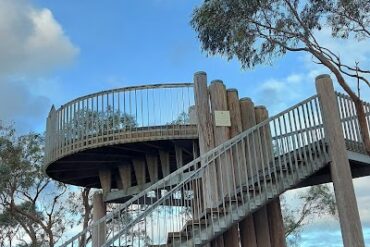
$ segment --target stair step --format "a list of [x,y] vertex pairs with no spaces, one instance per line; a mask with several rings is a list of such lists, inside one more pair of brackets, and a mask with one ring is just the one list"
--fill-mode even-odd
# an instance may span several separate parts
[[189,232],[185,232],[182,231],[178,232],[169,232],[168,235],[167,240],[167,244],[169,244],[180,241],[181,243],[181,240],[185,241],[191,237],[191,233]]
[[191,220],[187,221],[181,231],[184,232],[188,231],[189,232],[193,230],[192,228],[195,227],[199,227],[204,226],[209,224],[209,219],[208,221],[205,219],[199,219],[195,220]]
[[236,196],[228,197],[229,196],[225,197],[225,200],[224,198],[225,204],[227,204],[237,202],[243,202],[243,200],[241,196],[238,196],[234,197]]
[[217,208],[208,208],[205,210],[205,214],[209,215],[214,214],[223,214],[227,213],[227,210],[225,208],[221,207]]

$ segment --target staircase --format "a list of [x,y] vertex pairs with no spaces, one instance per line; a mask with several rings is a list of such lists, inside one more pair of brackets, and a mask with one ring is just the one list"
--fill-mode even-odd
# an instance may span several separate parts
[[[294,187],[326,166],[330,162],[328,146],[321,114],[319,97],[315,95],[245,131],[192,161],[143,191],[63,244],[62,246],[83,246],[87,244],[78,242],[82,236],[90,234],[95,236],[95,245],[106,246],[201,246],[211,241],[247,216],[284,192]],[[347,96],[337,93],[337,98],[347,149],[360,154],[366,154],[362,146],[353,104]],[[370,122],[370,104],[364,102],[368,123]],[[105,239],[99,239],[100,231],[106,231]]]

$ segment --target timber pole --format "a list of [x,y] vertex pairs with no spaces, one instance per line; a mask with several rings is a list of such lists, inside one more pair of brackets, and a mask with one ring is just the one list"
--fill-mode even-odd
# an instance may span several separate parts
[[[93,196],[93,221],[95,222],[97,221],[106,215],[106,206],[103,200],[103,194],[99,192],[95,192]],[[105,242],[106,238],[106,226],[105,222],[102,222],[95,227],[93,231],[92,238],[92,247],[98,247],[102,246]]]
[[[230,114],[230,120],[231,124],[230,129],[230,138],[235,136],[242,132],[242,127],[241,114],[239,102],[238,91],[235,89],[227,89],[227,104]],[[227,246],[234,247],[239,247],[239,224],[234,224],[229,230],[224,233],[224,243],[227,243]],[[239,187],[241,184],[242,186],[243,176],[241,176],[241,171],[243,162],[243,157],[240,155],[244,152],[239,152],[240,158],[233,154],[233,171],[234,171],[233,175],[234,179],[233,183],[236,184],[233,186]],[[234,152],[235,154],[238,152]]]
[[319,97],[325,133],[325,137],[328,143],[329,152],[331,161],[330,164],[331,177],[333,182],[337,205],[344,247],[364,247],[364,241],[357,203],[354,191],[351,172],[341,124],[337,101],[332,81],[329,75],[321,75],[316,78],[316,89]]
[[[211,114],[210,109],[209,96],[207,84],[207,76],[205,72],[198,72],[194,74],[194,85],[196,118],[199,138],[199,151],[201,155],[214,148],[214,134]],[[195,219],[198,219],[199,213],[207,208],[211,208],[215,206],[218,200],[216,177],[217,177],[215,164],[210,164],[207,168],[202,176],[201,181],[193,183],[196,192],[194,197],[193,211]],[[212,245],[211,244],[204,245],[208,247]]]
[[280,201],[279,197],[277,197],[267,204],[267,209],[269,228],[270,234],[271,246],[276,247],[282,247],[286,246],[284,224],[282,216]]
[[[194,74],[194,87],[195,97],[196,115],[198,131],[199,138],[199,142],[200,156],[215,147],[214,144],[214,139],[212,119],[210,109],[209,96],[207,84],[207,76],[205,72],[198,72]],[[215,165],[210,165],[206,170],[202,178],[202,186],[204,198],[203,199],[204,207],[212,208],[217,203],[218,199],[217,186],[217,182],[215,178],[217,177]]]
[[[266,207],[271,245],[271,246],[276,247],[286,247],[285,236],[285,232],[279,196],[267,203]],[[272,149],[272,144],[271,131],[268,124],[267,126],[263,128],[261,132],[262,146],[263,154],[268,158],[268,162],[272,162],[273,156]],[[256,110],[256,120],[258,123],[263,121],[268,118],[268,112],[266,108],[262,107]]]
[[[244,219],[239,223],[240,233],[240,239],[242,247],[257,247],[256,234],[254,224],[254,214],[250,214]],[[256,122],[254,110],[254,104],[250,98],[242,98],[239,102],[240,106],[242,126],[243,131],[248,129],[256,125]],[[244,175],[246,171],[248,176],[253,175],[253,170],[249,168],[252,166],[246,156],[247,170],[242,173]],[[247,150],[245,152],[247,155]]]
[[[211,104],[212,113],[214,117],[213,120],[214,135],[215,147],[223,143],[230,138],[229,127],[225,126],[220,126],[217,122],[216,115],[215,117],[216,111],[228,111],[227,103],[226,88],[222,81],[218,80],[214,80],[209,87],[210,98]],[[230,155],[225,155],[223,158],[216,159],[216,167],[217,177],[212,178],[218,182],[219,201],[223,201],[226,196],[232,191],[232,175],[233,171],[231,165],[231,159]],[[223,236],[219,236],[219,237],[212,241],[211,246],[216,246],[218,247],[225,246]],[[236,230],[233,226],[231,229],[232,233]],[[230,237],[227,234],[226,237]]]
[[[258,247],[271,247],[270,235],[268,218],[267,207],[268,206],[264,205],[258,210],[254,213],[254,223],[256,236],[257,244]],[[255,107],[255,114],[256,124],[257,124],[263,121],[268,118],[268,114],[266,108],[262,106],[259,106]],[[263,152],[263,149],[265,149],[268,147],[264,147],[261,143],[257,149],[259,152]],[[263,168],[261,159],[257,159],[257,166],[261,169]]]

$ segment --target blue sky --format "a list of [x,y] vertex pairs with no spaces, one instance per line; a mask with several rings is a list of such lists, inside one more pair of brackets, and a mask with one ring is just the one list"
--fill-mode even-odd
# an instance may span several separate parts
[[[313,64],[310,57],[304,54],[289,54],[274,61],[273,65],[261,65],[251,70],[242,70],[238,61],[228,61],[221,57],[207,57],[201,49],[195,33],[189,25],[192,10],[202,2],[198,0],[152,0],[120,1],[100,1],[0,0],[0,119],[8,122],[14,121],[19,132],[35,131],[44,132],[45,118],[53,103],[57,107],[79,96],[106,89],[135,85],[168,82],[191,82],[194,72],[201,70],[207,72],[209,80],[222,79],[228,88],[238,88],[240,97],[250,97],[258,104],[265,104],[272,115],[314,94],[314,78],[321,73],[328,73],[325,69]],[[336,41],[330,39],[329,31],[324,28],[317,36],[322,42],[341,54],[342,59],[350,62],[359,61],[365,68],[370,66],[370,42]],[[366,194],[359,198],[359,207],[369,227],[370,213],[365,209],[370,207],[370,201]],[[370,101],[370,89],[362,87],[363,99]],[[356,192],[367,187],[369,180],[365,180],[357,185]],[[316,232],[323,226],[319,224],[309,230]],[[307,237],[303,239],[308,247],[313,240]]]

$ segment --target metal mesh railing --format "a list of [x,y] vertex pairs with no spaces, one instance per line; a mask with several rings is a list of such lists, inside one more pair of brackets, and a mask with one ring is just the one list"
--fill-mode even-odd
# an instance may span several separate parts
[[178,84],[163,84],[129,87],[105,91],[78,98],[62,106],[58,109],[52,108],[47,119],[46,134],[46,163],[50,163],[59,158],[88,148],[111,144],[153,139],[191,134],[196,136],[196,128],[191,119],[194,102],[193,83],[180,83]]

